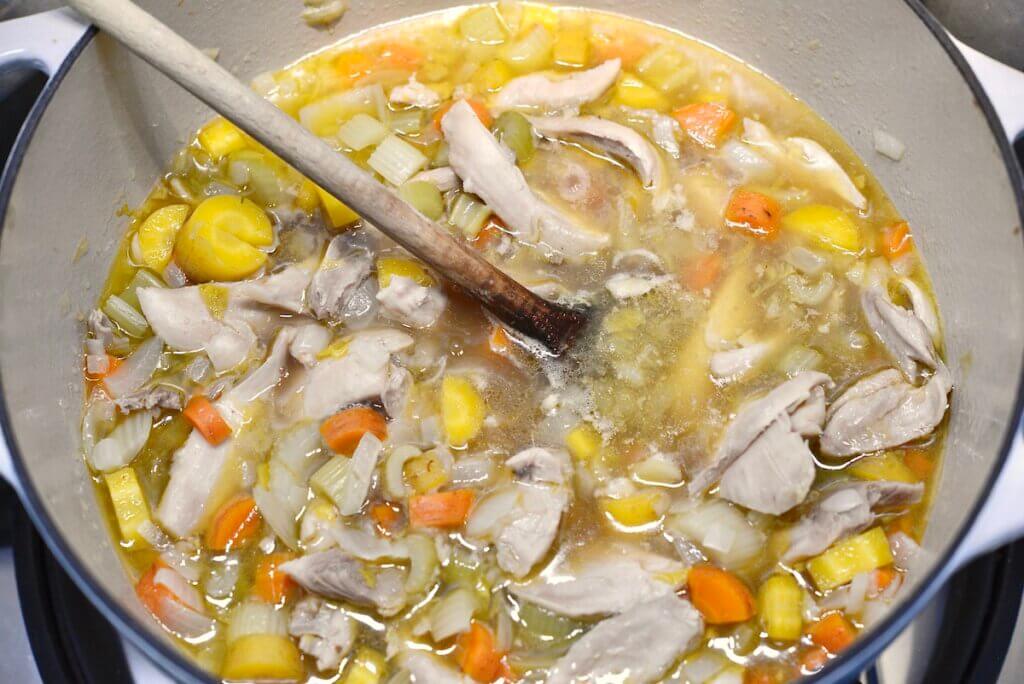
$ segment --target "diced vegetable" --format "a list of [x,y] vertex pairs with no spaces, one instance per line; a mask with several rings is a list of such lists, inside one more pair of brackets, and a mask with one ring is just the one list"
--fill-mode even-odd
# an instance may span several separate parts
[[302,125],[319,137],[328,137],[336,135],[343,123],[360,113],[374,115],[380,120],[386,119],[388,112],[382,85],[377,83],[372,85],[329,95],[303,106],[298,112],[298,117]]
[[744,568],[762,555],[766,536],[750,522],[739,510],[721,499],[712,499],[683,512],[670,516],[666,523],[666,528],[699,545],[709,558],[722,565],[736,569]]
[[149,329],[149,324],[145,317],[136,309],[117,295],[110,295],[101,307],[103,312],[122,330],[131,337],[140,338],[146,335]]
[[359,151],[367,147],[380,143],[388,134],[388,128],[375,118],[365,113],[358,113],[339,128],[337,134],[338,140],[348,148],[354,151]]
[[561,65],[571,67],[581,67],[587,64],[589,56],[589,36],[585,26],[562,26],[556,34],[553,50],[553,60]]
[[403,184],[399,189],[399,196],[421,213],[428,218],[435,221],[441,218],[444,212],[444,201],[440,192],[434,184],[426,181],[410,181]]
[[269,604],[278,604],[286,601],[295,595],[297,586],[288,574],[278,569],[280,565],[295,558],[294,554],[286,552],[277,552],[261,558],[255,572],[252,592],[255,597]]
[[504,44],[499,50],[499,56],[519,72],[526,72],[541,69],[549,59],[553,43],[551,32],[541,24],[537,24],[516,40]]
[[265,602],[252,600],[246,600],[234,606],[230,615],[230,622],[224,638],[229,644],[250,635],[257,634],[284,636],[288,634],[288,618],[287,613]]
[[819,590],[826,591],[850,582],[857,575],[893,563],[893,558],[887,537],[879,526],[865,532],[838,542],[824,552],[807,562],[807,569]]
[[742,189],[738,189],[733,192],[725,211],[725,222],[728,227],[751,236],[763,239],[774,239],[778,232],[782,211],[781,207],[777,201],[770,197],[761,193]]
[[161,288],[167,287],[162,280],[152,272],[145,268],[141,268],[136,271],[128,285],[120,294],[121,299],[137,310],[139,309],[140,305],[137,292],[139,288],[148,288],[152,287]]
[[140,601],[164,627],[182,638],[197,638],[205,635],[215,628],[214,622],[204,612],[202,600],[197,590],[178,572],[170,568],[158,558],[139,580],[135,588],[136,594]]
[[478,93],[488,93],[495,92],[501,89],[507,82],[513,78],[514,74],[509,66],[503,61],[496,59],[488,62],[479,67],[471,79]]
[[599,454],[603,444],[603,439],[600,433],[589,423],[580,423],[567,434],[565,440],[566,446],[570,454],[575,460],[586,463],[591,461]]
[[463,526],[475,499],[473,490],[453,490],[455,491],[442,492],[413,496],[409,500],[409,508],[410,524],[414,527],[432,527],[451,528]]
[[231,643],[228,647],[220,674],[226,680],[300,680],[304,674],[304,668],[299,650],[291,638],[287,636],[267,634],[250,634]]
[[176,262],[189,278],[195,282],[240,280],[252,274],[265,264],[268,255],[259,247],[268,247],[273,243],[274,235],[270,220],[262,209],[250,200],[230,195],[219,195],[205,200],[197,206],[177,236],[174,253]]
[[861,248],[861,236],[857,225],[842,211],[834,207],[826,205],[807,205],[785,215],[782,220],[782,227],[786,230],[799,234],[811,239],[822,247],[826,247],[834,251],[852,253],[858,252]]
[[214,283],[202,283],[198,288],[200,296],[206,306],[207,310],[214,319],[222,320],[226,312],[229,300],[229,291],[225,286]]
[[249,190],[249,198],[257,203],[272,206],[276,206],[288,203],[292,198],[288,187],[289,183],[286,179],[287,169],[281,161],[268,152],[260,150],[247,149],[232,153],[229,157],[228,169],[229,175],[233,182]]
[[383,679],[387,671],[386,659],[381,653],[368,647],[360,647],[356,653],[341,679],[339,684],[379,684]]
[[449,206],[449,223],[459,229],[464,236],[471,239],[478,235],[491,213],[490,208],[472,195],[460,192],[455,194]]
[[670,457],[662,454],[655,454],[631,466],[631,472],[634,479],[642,483],[666,485],[676,485],[682,482],[683,476],[682,471],[678,463]]
[[644,526],[659,520],[664,513],[668,506],[668,500],[664,493],[656,490],[645,490],[624,498],[604,498],[600,500],[600,506],[613,521],[624,527],[630,528]]
[[262,518],[273,531],[290,549],[298,549],[298,541],[296,517],[297,512],[293,510],[276,495],[263,486],[257,486],[252,489],[252,496],[256,502]]
[[198,135],[198,140],[201,146],[215,159],[219,159],[233,152],[243,148],[248,144],[244,133],[224,118],[218,118],[203,126]]
[[392,257],[382,257],[377,260],[376,266],[377,270],[378,286],[382,289],[388,286],[393,276],[400,276],[414,281],[424,287],[434,286],[435,281],[422,264],[411,259]]
[[220,414],[216,407],[205,397],[201,395],[195,395],[189,401],[183,410],[183,414],[211,445],[218,445],[231,436],[232,429]]
[[520,604],[518,613],[519,637],[532,646],[548,645],[556,648],[563,647],[568,644],[583,632],[587,624],[550,611],[529,602],[524,602]]
[[400,511],[395,505],[388,503],[379,503],[371,506],[369,510],[370,517],[378,533],[387,536],[391,536],[399,525],[401,520]]
[[666,94],[672,94],[686,84],[693,76],[695,72],[695,67],[689,63],[685,55],[668,45],[661,45],[643,57],[638,63],[636,69],[639,75],[643,77],[645,81]]
[[333,457],[329,460],[310,477],[310,484],[314,490],[336,503],[343,495],[345,479],[348,473],[350,465],[350,459],[344,456],[339,455]]
[[391,133],[378,145],[367,161],[368,165],[386,180],[396,186],[402,185],[413,175],[425,167],[428,161],[426,157],[416,148],[395,135]]
[[127,466],[139,453],[145,445],[149,437],[152,424],[152,417],[147,411],[139,411],[123,419],[119,425],[106,437],[98,442],[88,455],[89,464],[96,470],[103,472],[108,472]]
[[783,641],[794,641],[800,639],[802,632],[802,615],[804,595],[796,580],[790,574],[776,574],[767,579],[761,586],[758,593],[758,603],[761,620],[769,639]]
[[431,611],[430,618],[430,632],[435,641],[442,641],[456,635],[470,630],[472,618],[478,607],[475,595],[467,588],[459,587],[439,599]]
[[454,447],[463,447],[478,435],[482,428],[487,409],[486,403],[474,386],[467,378],[447,374],[442,381],[442,396],[441,401],[442,419],[448,443]]
[[409,534],[403,539],[409,551],[410,564],[409,573],[406,580],[405,589],[408,594],[415,595],[425,592],[436,583],[439,567],[439,561],[435,544],[432,538],[423,534]]
[[899,222],[884,228],[881,237],[881,250],[884,256],[892,260],[897,258],[909,252],[912,247],[913,242],[908,223],[904,222]]
[[423,127],[424,112],[416,108],[392,113],[388,126],[391,131],[407,135],[412,135],[418,133]]
[[498,140],[505,143],[515,154],[517,163],[524,164],[531,160],[535,151],[535,145],[532,127],[529,122],[522,114],[512,111],[501,113],[494,124],[494,132]]
[[856,631],[852,624],[840,612],[834,612],[825,616],[809,628],[810,640],[833,654],[837,654],[850,645],[856,637]]
[[108,393],[115,398],[127,395],[143,387],[151,378],[159,365],[163,349],[163,341],[158,337],[152,336],[141,343],[132,354],[118,364],[115,370],[110,371],[102,381]]
[[459,639],[460,652],[458,658],[459,664],[463,672],[478,682],[491,682],[498,678],[502,665],[501,660],[504,654],[497,649],[494,636],[490,629],[475,619],[471,624],[469,632],[463,634]]
[[457,24],[462,36],[471,42],[489,45],[496,45],[504,42],[506,35],[505,29],[495,9],[489,5],[469,10],[460,17]]
[[331,416],[322,423],[320,431],[325,443],[336,453],[347,455],[352,455],[365,433],[369,432],[373,434],[379,439],[384,440],[387,435],[387,427],[385,418],[372,408],[360,406],[344,410]]
[[243,495],[234,498],[225,503],[217,512],[211,522],[205,534],[205,543],[208,548],[217,551],[226,551],[243,547],[254,539],[259,532],[262,523],[262,519],[254,499],[250,496]]
[[346,205],[325,190],[316,185],[316,190],[328,219],[332,228],[339,229],[349,225],[359,219],[358,215]]
[[801,652],[799,659],[802,674],[812,674],[822,669],[828,662],[829,657],[827,651],[823,648],[819,646],[814,646]]
[[904,463],[919,481],[926,481],[934,471],[936,463],[929,455],[926,451],[918,449],[910,449],[905,452],[903,459]]
[[680,124],[689,137],[702,146],[712,148],[717,146],[734,125],[737,117],[734,112],[724,105],[717,102],[707,102],[687,105],[674,111],[672,115]]
[[916,483],[918,479],[908,466],[902,461],[897,453],[889,451],[881,454],[872,455],[863,457],[854,462],[847,470],[854,477],[864,480],[876,480],[893,481],[909,483]]
[[415,492],[422,494],[438,489],[449,481],[449,474],[446,467],[433,451],[429,451],[420,456],[409,459],[404,466],[404,474],[406,479]]
[[[482,102],[474,98],[465,98],[464,100],[473,110],[477,117],[485,127],[490,127],[493,119],[486,105]],[[451,101],[442,106],[435,114],[433,120],[433,125],[436,130],[440,132],[442,130],[441,121],[456,101]],[[435,159],[435,165],[438,160]]]
[[746,621],[755,614],[755,601],[746,585],[733,574],[711,565],[696,565],[690,569],[687,579],[687,584],[691,602],[702,613],[707,624],[726,624]]
[[663,94],[658,90],[650,86],[639,77],[628,72],[622,74],[615,87],[612,100],[616,104],[637,109],[648,109],[663,110],[668,107],[668,102]]
[[695,292],[700,292],[713,286],[721,273],[722,263],[721,255],[717,252],[711,252],[697,258],[686,266],[683,273],[683,281],[688,290]]
[[139,245],[144,265],[158,272],[162,271],[170,261],[178,231],[183,226],[191,208],[184,204],[176,204],[162,207],[156,210],[145,219],[139,228],[138,233]]
[[114,472],[105,474],[104,478],[110,495],[119,529],[123,540],[134,545],[142,544],[146,541],[139,532],[139,527],[145,523],[152,524],[149,507],[134,470],[130,467],[125,467]]

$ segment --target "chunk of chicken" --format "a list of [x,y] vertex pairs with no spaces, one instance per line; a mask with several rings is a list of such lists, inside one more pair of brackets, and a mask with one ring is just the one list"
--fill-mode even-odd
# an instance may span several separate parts
[[740,380],[761,363],[773,350],[775,346],[770,342],[758,342],[749,345],[738,347],[734,349],[715,352],[711,355],[709,367],[712,375],[720,381],[733,382]]
[[743,406],[725,431],[712,460],[695,474],[688,486],[689,495],[697,496],[718,480],[720,497],[756,511],[778,515],[800,503],[806,497],[814,478],[814,458],[803,438],[819,434],[825,415],[824,389],[832,385],[831,379],[822,373],[803,372],[779,386],[760,399],[750,402]]
[[457,189],[460,184],[459,179],[454,170],[449,166],[444,166],[419,172],[410,180],[431,183],[442,193]]
[[558,79],[542,74],[531,74],[513,79],[507,83],[494,98],[495,105],[500,108],[509,108],[522,106],[543,108],[549,110],[559,110],[574,109],[599,98],[617,80],[621,67],[621,60],[617,58],[606,61],[596,67]]
[[117,398],[113,401],[120,412],[125,413],[140,410],[147,410],[157,408],[165,408],[171,410],[181,410],[183,406],[183,396],[181,391],[163,386],[159,386],[135,392]]
[[308,554],[280,565],[280,569],[306,590],[325,597],[349,602],[355,605],[377,609],[384,616],[395,615],[405,605],[404,580],[404,571],[391,567],[366,568],[361,562],[336,547],[326,550]]
[[569,650],[553,667],[546,681],[550,684],[595,683],[609,681],[627,681],[631,684],[644,684],[659,681],[671,665],[687,652],[696,646],[703,631],[703,618],[689,601],[670,595],[636,605],[616,616],[604,620],[574,643]]
[[508,590],[519,598],[560,614],[575,617],[597,616],[621,613],[642,602],[675,595],[677,586],[670,578],[679,574],[686,567],[677,560],[647,551],[637,545],[609,544],[591,549],[586,549],[546,569],[537,577],[523,584],[512,584]]
[[138,293],[141,308],[154,332],[173,350],[181,352],[205,351],[217,372],[233,368],[246,359],[255,348],[261,336],[268,335],[275,327],[275,312],[303,313],[305,292],[311,277],[310,270],[303,265],[292,265],[277,273],[250,281],[222,285],[227,291],[227,303],[223,314],[215,316],[209,309],[198,286],[175,288],[139,288]]
[[317,355],[330,344],[331,334],[329,329],[317,323],[310,321],[295,328],[295,333],[289,348],[290,355],[308,368],[317,363]]
[[[183,445],[173,454],[169,480],[157,509],[157,516],[165,529],[180,538],[193,534],[219,502],[215,500],[225,492],[229,494],[236,489],[226,479],[236,476],[232,456],[234,440],[230,438],[215,446],[210,444],[199,431],[193,430]],[[219,413],[233,430],[240,429],[247,406],[262,397],[280,381],[285,368],[292,331],[285,329],[279,333],[265,362],[215,403]]]
[[357,234],[344,233],[332,239],[316,272],[312,277],[308,290],[309,307],[317,318],[334,322],[344,320],[347,305],[355,292],[370,274],[372,266],[372,257],[365,240]]
[[392,354],[412,346],[414,340],[408,335],[396,330],[363,330],[353,337],[344,356],[322,360],[309,370],[301,395],[303,417],[316,420],[322,419],[349,405],[378,397],[387,390],[391,369],[395,367],[390,362]]
[[621,301],[642,296],[659,287],[672,283],[672,277],[665,275],[621,273],[615,273],[606,280],[605,287],[617,300]]
[[638,132],[626,126],[596,116],[563,116],[559,117],[529,117],[534,130],[542,137],[555,140],[568,140],[594,147],[630,166],[637,174],[645,188],[652,189],[662,186],[664,174],[663,163],[654,146]]
[[477,194],[505,223],[511,232],[521,240],[540,245],[553,254],[569,258],[598,251],[608,243],[608,236],[576,225],[567,217],[537,197],[528,185],[522,173],[494,137],[480,121],[471,107],[464,101],[458,101],[442,119],[442,130],[449,145],[449,157],[452,168],[462,180],[465,191]]
[[440,104],[441,99],[437,92],[422,83],[418,82],[414,73],[409,79],[407,83],[394,87],[389,96],[389,101],[394,104],[407,105],[420,108],[431,108]]
[[447,298],[439,286],[424,286],[409,278],[393,274],[388,285],[377,293],[376,298],[381,305],[383,316],[415,328],[427,328],[433,326],[444,312],[447,304]]
[[289,624],[289,634],[298,638],[299,649],[316,660],[317,669],[321,671],[337,671],[342,661],[352,649],[358,632],[358,623],[338,608],[327,603],[319,598],[310,596],[301,600],[293,609]]
[[925,489],[922,483],[911,484],[887,481],[869,481],[844,484],[822,492],[823,496],[810,512],[788,530],[789,545],[782,558],[786,562],[793,562],[819,554],[841,538],[867,528],[875,521],[877,509],[887,509],[911,505],[920,501]]
[[[890,302],[881,289],[869,288],[862,294],[862,307],[869,324],[901,370],[887,369],[861,379],[845,391],[829,408],[826,426],[820,444],[822,452],[830,456],[844,457],[866,452],[895,447],[930,434],[940,423],[948,407],[948,395],[952,388],[952,375],[935,350],[929,328],[916,314]],[[931,377],[919,386],[914,386],[922,377],[923,369],[932,369]]]

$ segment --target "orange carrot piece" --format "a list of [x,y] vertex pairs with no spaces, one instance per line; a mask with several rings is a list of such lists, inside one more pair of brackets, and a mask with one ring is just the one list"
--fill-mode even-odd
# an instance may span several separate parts
[[911,514],[907,513],[896,518],[889,523],[886,527],[886,534],[889,535],[900,532],[909,536],[914,537],[913,531],[915,525]]
[[83,372],[86,379],[90,381],[100,381],[114,372],[121,363],[121,359],[113,355],[107,354],[108,366],[107,370],[101,373],[91,374],[87,370],[83,365]]
[[711,148],[715,147],[732,127],[737,119],[736,114],[723,104],[715,102],[695,103],[684,106],[674,111],[672,115],[680,124],[689,137],[702,146]]
[[474,500],[474,494],[472,490],[465,489],[412,496],[409,501],[409,514],[411,527],[440,527],[449,528],[458,527],[464,524]]
[[850,645],[855,639],[856,631],[852,624],[840,612],[833,612],[825,616],[809,628],[809,634],[812,642],[824,648],[832,654],[837,654]]
[[184,415],[211,445],[218,445],[231,436],[232,432],[230,427],[224,420],[215,406],[204,395],[195,395],[189,401],[183,411]]
[[351,51],[347,52],[343,52],[336,57],[334,61],[334,66],[340,75],[348,79],[355,80],[367,75],[372,72],[374,65],[373,61],[366,53],[359,51]]
[[370,509],[370,515],[378,532],[385,536],[390,536],[398,526],[400,522],[400,512],[398,508],[392,504],[386,503],[373,504]]
[[881,238],[881,249],[883,254],[891,260],[898,258],[910,250],[913,242],[908,223],[904,222],[900,222],[887,227],[883,230]]
[[373,409],[366,407],[354,407],[340,412],[330,417],[321,424],[320,431],[327,445],[336,453],[347,455],[351,455],[364,435],[369,432],[384,441],[387,434],[386,420],[382,415]]
[[500,218],[495,215],[490,215],[487,223],[470,242],[476,249],[486,249],[499,243],[507,228],[504,222]]
[[782,684],[792,679],[792,676],[788,676],[781,665],[777,663],[770,663],[766,662],[749,665],[744,672],[743,680],[743,684]]
[[162,599],[167,598],[178,599],[170,589],[163,585],[155,583],[155,576],[159,569],[167,566],[158,558],[143,575],[136,584],[135,591],[141,603],[154,615],[159,617],[162,610]]
[[736,231],[758,238],[771,240],[777,236],[782,212],[781,207],[777,201],[767,195],[749,190],[738,189],[733,192],[725,211],[725,221],[727,226]]
[[[484,126],[489,128],[493,120],[491,115],[485,104],[481,101],[474,98],[466,98],[466,102],[471,106],[478,118]],[[433,125],[439,133],[441,130],[441,122],[444,116],[458,100],[454,100],[446,103],[435,113],[433,120]]]
[[876,596],[885,590],[896,578],[898,573],[892,565],[874,570],[872,574],[872,585],[869,591],[870,596]]
[[704,616],[706,622],[710,624],[726,624],[746,621],[755,614],[755,602],[751,593],[741,580],[731,573],[709,564],[696,565],[690,570],[687,581],[691,601]]
[[423,52],[417,47],[409,43],[390,43],[383,46],[380,55],[383,62],[389,67],[399,69],[415,70],[423,63]]
[[828,661],[829,656],[826,650],[818,645],[805,650],[801,653],[799,658],[802,674],[809,675],[819,671],[824,668]]
[[270,604],[277,604],[282,603],[294,597],[298,585],[284,572],[279,569],[280,565],[295,558],[295,554],[288,552],[277,552],[262,558],[256,569],[254,578],[253,593],[259,599]]
[[206,532],[205,541],[207,547],[216,551],[225,551],[243,546],[254,538],[259,531],[262,520],[254,499],[250,496],[244,495],[233,498],[225,503],[216,513]]
[[716,251],[699,257],[686,266],[683,273],[683,281],[688,290],[695,292],[700,292],[713,286],[721,273],[722,257]]
[[931,459],[926,451],[915,449],[909,449],[904,454],[904,463],[919,480],[923,481],[927,480],[934,470],[935,462]]
[[613,34],[615,35],[596,37],[591,43],[595,61],[602,62],[615,58],[619,58],[626,69],[636,63],[652,49],[651,45],[646,40],[638,39],[634,36],[625,34]]
[[475,620],[471,624],[469,632],[462,634],[458,640],[461,652],[458,658],[461,670],[478,682],[491,682],[497,679],[501,671],[503,654],[497,650],[494,636],[488,627]]
[[488,338],[488,346],[491,352],[501,355],[507,355],[511,350],[512,342],[502,326],[495,326],[492,330]]

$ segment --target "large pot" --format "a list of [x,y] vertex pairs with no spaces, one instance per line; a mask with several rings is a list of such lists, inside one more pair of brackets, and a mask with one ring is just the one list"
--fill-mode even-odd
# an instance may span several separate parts
[[[862,669],[906,625],[956,567],[969,558],[1024,531],[1019,498],[1024,489],[1024,448],[1018,435],[1024,338],[1024,244],[1021,237],[1021,178],[994,109],[960,52],[917,1],[777,0],[740,1],[586,0],[585,4],[626,13],[672,27],[716,45],[763,70],[822,114],[868,163],[915,230],[945,319],[948,360],[956,375],[944,466],[924,544],[928,562],[902,595],[902,604],[822,673],[822,681],[839,681]],[[0,185],[0,418],[9,456],[4,466],[44,538],[81,588],[126,637],[178,680],[202,679],[202,673],[180,653],[138,603],[113,547],[79,451],[82,315],[93,306],[125,224],[117,207],[139,203],[187,133],[212,114],[187,94],[107,38],[85,28],[67,11],[0,24],[0,60],[36,60],[52,76],[18,141]],[[357,0],[333,33],[311,30],[298,19],[298,3],[231,0],[181,3],[150,0],[140,3],[197,45],[220,48],[220,62],[244,78],[281,66],[348,33],[458,3]],[[1007,79],[998,89],[1009,131],[1020,129],[1024,112],[1024,81],[982,59],[979,73]],[[877,126],[896,136],[908,146],[904,160],[895,164],[873,152],[872,133]]]

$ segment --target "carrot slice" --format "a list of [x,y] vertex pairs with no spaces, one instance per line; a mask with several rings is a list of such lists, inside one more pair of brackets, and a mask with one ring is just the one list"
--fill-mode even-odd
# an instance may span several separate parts
[[[481,101],[474,98],[466,98],[466,101],[474,111],[477,117],[484,126],[489,128],[493,120],[491,115],[485,104]],[[441,122],[444,116],[458,100],[454,100],[444,104],[435,114],[433,120],[433,125],[439,133],[441,130]]]
[[720,275],[722,262],[721,256],[716,251],[697,258],[684,269],[683,276],[684,285],[693,292],[700,292],[714,285]]
[[458,527],[464,524],[474,500],[474,494],[472,490],[465,489],[412,496],[409,501],[409,510],[410,524],[414,527]]
[[364,435],[369,432],[384,441],[387,434],[386,420],[382,415],[373,409],[366,407],[354,407],[340,412],[330,417],[321,424],[320,431],[322,436],[327,445],[336,453],[347,455],[351,455]]
[[158,558],[143,575],[136,584],[135,591],[141,603],[154,615],[159,617],[163,608],[161,604],[164,598],[179,600],[169,588],[155,582],[156,573],[163,567],[168,567]]
[[829,657],[827,651],[823,648],[819,646],[806,649],[802,652],[799,658],[802,674],[809,675],[821,670],[827,664]]
[[390,43],[383,46],[381,53],[381,60],[387,65],[392,68],[410,70],[415,70],[423,63],[423,54],[421,50],[414,45],[409,43]]
[[389,536],[393,533],[400,523],[400,510],[395,506],[388,503],[381,503],[372,505],[369,512],[376,528],[382,535]]
[[231,427],[226,423],[215,406],[204,395],[195,395],[188,402],[183,412],[184,415],[211,445],[218,445],[232,435]]
[[809,634],[812,642],[824,648],[832,654],[837,654],[851,644],[855,639],[856,631],[852,624],[840,612],[833,612],[824,617],[810,627]]
[[471,244],[478,249],[486,249],[499,243],[506,227],[504,223],[499,217],[492,215],[488,220],[487,224],[483,227],[471,241]]
[[924,481],[931,475],[935,467],[935,463],[925,451],[917,449],[910,449],[905,452],[904,459],[905,464],[919,480]]
[[874,570],[872,574],[872,586],[869,592],[871,596],[876,596],[885,590],[895,579],[898,573],[892,565]]
[[883,230],[881,238],[881,249],[883,254],[891,260],[898,258],[910,250],[913,242],[908,223],[904,222],[900,222],[887,227]]
[[206,546],[212,550],[223,551],[243,546],[254,538],[259,531],[262,520],[253,497],[243,495],[231,499],[218,510],[206,532],[205,538]]
[[754,615],[755,609],[754,599],[748,588],[734,575],[724,570],[708,564],[694,566],[689,572],[687,582],[691,601],[703,615],[708,624],[726,624],[746,621]]
[[266,603],[275,604],[283,603],[293,597],[298,585],[284,572],[279,569],[280,565],[295,558],[295,554],[288,552],[277,552],[262,558],[255,572],[253,588],[253,594]]
[[497,650],[494,636],[489,628],[474,620],[471,624],[469,632],[462,634],[458,640],[461,651],[458,660],[462,671],[478,682],[491,682],[498,678],[502,668],[502,653]]
[[749,235],[753,237],[770,240],[775,238],[778,233],[782,211],[781,207],[777,201],[767,195],[749,190],[738,189],[733,192],[725,211],[725,224],[732,229]]
[[723,104],[715,102],[697,103],[684,106],[676,110],[672,114],[692,140],[705,147],[715,147],[732,127],[737,119],[736,114]]

